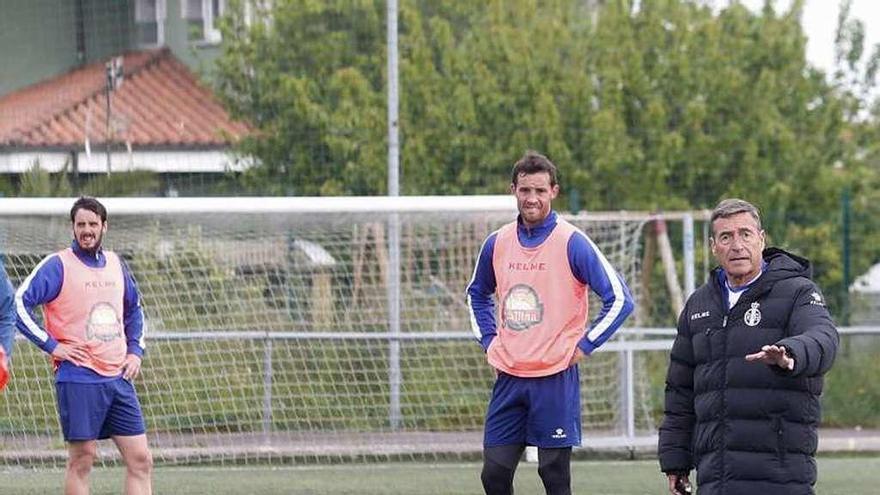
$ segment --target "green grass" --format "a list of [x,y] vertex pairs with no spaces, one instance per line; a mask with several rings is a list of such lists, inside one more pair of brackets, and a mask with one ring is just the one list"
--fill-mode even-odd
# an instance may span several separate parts
[[873,336],[852,336],[843,338],[834,366],[826,376],[825,391],[822,399],[823,409],[823,425],[850,427],[857,425],[867,428],[880,428],[880,417],[877,413],[880,408],[880,361],[876,357],[880,351],[880,338]]
[[[318,467],[227,467],[157,468],[154,478],[154,493],[181,495],[209,494],[216,495],[248,494],[253,495],[340,495],[344,494],[375,495],[433,494],[438,495],[470,495],[482,493],[479,477],[480,464],[474,463],[422,464],[418,463],[395,463],[378,465],[342,465]],[[632,461],[577,461],[573,463],[573,492],[597,495],[633,495],[665,493],[665,481],[654,460]],[[820,480],[815,490],[822,495],[848,495],[854,493],[872,493],[880,483],[880,456],[866,457],[819,457]],[[0,472],[0,485],[2,492],[22,495],[60,493],[63,471],[8,470]],[[122,490],[122,469],[99,469],[92,474],[92,495],[119,494]],[[539,495],[544,493],[534,464],[522,463],[518,471],[516,481],[516,495]]]
[[[857,336],[843,336],[834,365],[825,377],[825,386],[821,400],[822,406],[822,425],[828,427],[851,428],[857,426],[865,428],[880,428],[880,414],[876,414],[880,407],[880,360],[876,359],[880,351],[880,339],[875,335],[859,335]],[[647,373],[647,383],[650,408],[655,424],[660,424],[663,416],[665,377],[670,357],[667,352],[640,353],[639,358],[644,360],[644,367]]]

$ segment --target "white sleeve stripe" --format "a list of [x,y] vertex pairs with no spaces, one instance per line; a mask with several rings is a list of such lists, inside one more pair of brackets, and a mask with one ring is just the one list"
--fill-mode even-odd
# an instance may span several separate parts
[[42,342],[46,342],[49,337],[46,331],[41,328],[32,318],[25,307],[23,301],[23,295],[29,288],[34,276],[47,261],[57,255],[53,254],[46,257],[35,267],[17,290],[15,296],[16,310],[17,314],[30,332],[33,335]]
[[618,277],[617,273],[602,253],[591,239],[578,229],[577,233],[583,236],[587,241],[593,250],[595,255],[599,259],[603,269],[611,284],[614,296],[614,302],[608,312],[587,334],[588,340],[592,342],[596,340],[609,329],[609,328],[619,317],[624,305],[625,297],[621,282]]
[[141,334],[138,343],[141,349],[146,350],[145,337],[147,330],[147,324],[145,316],[142,307],[138,309],[141,313],[141,319],[142,323]]
[[469,309],[469,315],[472,333],[473,333],[475,338],[479,341],[483,340],[482,339],[482,333],[477,321],[475,314],[472,308],[471,298],[469,294],[467,296],[467,305]]
[[[477,321],[475,312],[474,312],[470,295],[466,288],[466,302],[468,309],[472,332],[477,340],[481,341],[483,336]],[[477,269],[479,265],[480,258],[487,243],[492,236],[495,235],[497,241],[497,235],[500,229],[489,234],[481,245],[474,267],[471,278],[467,286],[468,290],[473,283],[474,283],[476,275]]]

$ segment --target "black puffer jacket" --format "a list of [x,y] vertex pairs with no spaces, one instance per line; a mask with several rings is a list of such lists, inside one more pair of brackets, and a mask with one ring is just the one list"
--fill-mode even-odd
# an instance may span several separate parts
[[[814,457],[816,449],[823,375],[832,365],[840,340],[818,288],[810,279],[811,269],[808,261],[775,248],[765,249],[766,270],[754,285],[742,294],[735,306],[728,311],[718,280],[718,268],[708,283],[697,290],[689,299],[678,323],[678,334],[673,346],[666,384],[665,413],[659,436],[659,458],[662,472],[688,471],[696,466],[699,495],[812,494],[817,475]],[[744,356],[758,351],[767,344],[785,345],[795,359],[795,369],[790,371],[756,362],[746,362]]]

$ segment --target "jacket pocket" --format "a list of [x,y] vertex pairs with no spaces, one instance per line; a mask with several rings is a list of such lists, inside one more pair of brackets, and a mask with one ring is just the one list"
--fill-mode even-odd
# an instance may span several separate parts
[[701,329],[692,334],[691,342],[693,347],[694,359],[699,363],[705,363],[711,361],[711,352],[710,337],[713,329],[711,328]]

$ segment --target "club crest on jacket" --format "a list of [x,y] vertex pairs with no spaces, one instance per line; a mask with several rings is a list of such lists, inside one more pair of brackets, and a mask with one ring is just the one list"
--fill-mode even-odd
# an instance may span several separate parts
[[756,302],[752,302],[750,309],[745,312],[743,319],[745,324],[751,327],[757,326],[760,322],[762,318],[762,315],[759,309],[760,303]]

